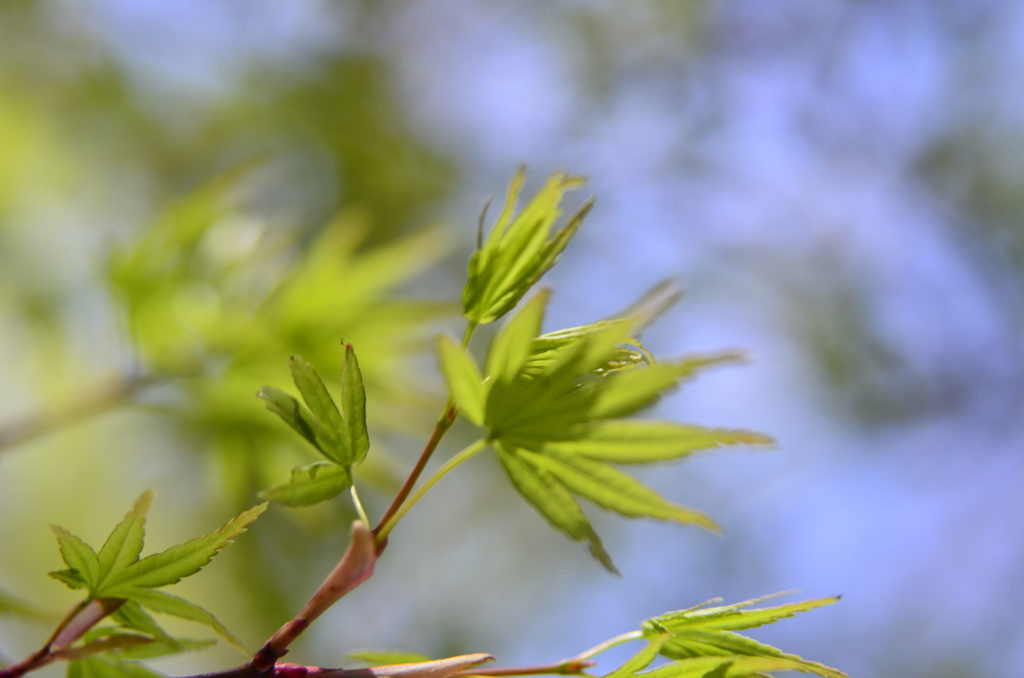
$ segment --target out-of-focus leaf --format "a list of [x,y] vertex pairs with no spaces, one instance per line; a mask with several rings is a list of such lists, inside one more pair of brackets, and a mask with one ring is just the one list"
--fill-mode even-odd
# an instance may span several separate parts
[[135,600],[126,600],[120,607],[111,614],[111,618],[119,623],[123,628],[142,632],[162,642],[173,642],[172,637],[155,621],[151,615],[147,612]]
[[52,571],[48,573],[49,576],[63,583],[72,589],[77,589],[86,588],[88,585],[77,569],[66,569],[62,570]]
[[351,662],[366,666],[373,666],[425,662],[433,661],[433,658],[418,653],[407,651],[366,649],[347,652],[342,659],[347,664]]
[[119,650],[113,653],[116,657],[124,659],[139,660],[155,658],[186,652],[191,652],[204,650],[216,645],[216,641],[211,639],[200,640],[184,638],[176,638],[171,642],[156,641],[146,644],[142,644],[132,647]]
[[290,506],[307,506],[331,499],[350,487],[352,483],[351,475],[344,467],[324,462],[319,462],[308,466],[293,469],[289,483],[274,486],[260,492],[261,498]]
[[163,678],[164,674],[155,671],[140,663],[129,661],[121,661],[104,657],[90,657],[73,661],[68,664],[67,678]]
[[181,598],[160,591],[144,588],[126,586],[121,589],[122,596],[154,612],[166,614],[201,623],[209,627],[242,652],[246,649],[237,638],[213,615],[199,606]]
[[742,609],[768,598],[760,598],[725,606],[692,608],[688,610],[667,613],[648,621],[651,627],[663,628],[673,632],[680,632],[690,628],[699,628],[723,631],[733,631],[749,629],[776,622],[781,619],[792,617],[799,613],[836,603],[841,599],[838,595],[772,607],[749,610]]
[[[52,616],[41,609],[12,595],[4,590],[0,589],[0,615],[7,615],[20,617],[24,619],[39,620],[45,620]],[[66,570],[60,572],[69,572]]]

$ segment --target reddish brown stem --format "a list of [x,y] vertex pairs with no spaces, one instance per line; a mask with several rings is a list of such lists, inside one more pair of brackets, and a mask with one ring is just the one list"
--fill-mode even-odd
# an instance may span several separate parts
[[[412,491],[435,450],[443,437],[454,421],[458,413],[458,409],[449,398],[444,412],[437,422],[432,434],[412,471],[393,501],[373,531],[374,535],[378,533],[381,527],[389,521],[401,507]],[[381,542],[378,546],[378,554],[382,551],[387,542]]]

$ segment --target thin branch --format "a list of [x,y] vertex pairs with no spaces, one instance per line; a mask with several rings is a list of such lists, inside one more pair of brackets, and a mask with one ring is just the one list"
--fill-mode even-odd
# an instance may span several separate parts
[[[382,527],[390,523],[408,497],[425,468],[436,448],[447,431],[453,424],[458,414],[458,408],[455,404],[453,397],[449,395],[442,414],[439,418],[431,435],[415,466],[378,525],[373,531],[375,536],[379,536]],[[462,348],[466,349],[478,323],[470,321],[465,329],[462,340]],[[386,544],[386,531],[383,537],[378,538],[378,555],[382,552]]]
[[478,440],[465,448],[450,459],[439,469],[413,494],[408,502],[401,506],[387,522],[382,522],[375,531],[378,546],[385,540],[390,532],[410,508],[416,504],[434,485],[455,468],[490,445],[490,440],[486,437]]
[[20,420],[0,425],[0,452],[45,435],[58,429],[118,407],[144,387],[156,381],[156,377],[145,375],[130,375],[107,380],[84,390],[81,395],[51,408],[28,416]]
[[125,601],[121,599],[95,599],[80,602],[70,611],[56,628],[42,648],[22,661],[0,669],[0,678],[17,678],[29,672],[34,671],[60,658],[60,652],[83,635],[105,617],[118,609]]
[[[458,410],[449,398],[444,412],[437,422],[431,436],[412,471],[393,501],[382,517],[380,522],[373,531],[375,535],[379,535],[382,527],[387,524],[399,510],[413,489],[439,443],[456,418]],[[383,537],[378,542],[378,550],[383,550]]]

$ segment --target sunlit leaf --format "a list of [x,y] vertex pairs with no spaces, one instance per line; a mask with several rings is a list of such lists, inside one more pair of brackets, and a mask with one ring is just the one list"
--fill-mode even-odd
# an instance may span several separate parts
[[735,429],[715,429],[663,421],[635,420],[611,420],[596,423],[586,430],[585,435],[571,441],[547,443],[544,448],[579,454],[592,459],[625,464],[658,462],[686,456],[693,452],[730,445],[767,445],[773,443],[773,439],[760,433]]
[[517,376],[530,354],[535,340],[540,331],[545,309],[549,296],[549,290],[541,289],[494,338],[491,343],[485,367],[486,374],[493,379],[508,382]]
[[[660,653],[669,658],[684,663],[692,658],[727,657],[756,657],[778,662],[776,666],[760,670],[794,670],[818,674],[827,678],[846,678],[845,674],[835,669],[788,653],[735,632],[739,630],[753,628],[836,602],[839,597],[830,597],[774,607],[748,610],[742,609],[759,601],[754,600],[726,606],[704,608],[700,607],[666,614],[647,621],[643,626],[645,634],[661,637],[666,633],[671,635],[662,644]],[[673,664],[652,672],[663,678],[692,675],[689,673],[676,673]]]
[[594,419],[616,418],[629,415],[651,405],[665,392],[674,387],[682,380],[693,375],[699,370],[713,366],[737,362],[741,358],[736,354],[726,354],[692,357],[673,362],[661,362],[615,373],[608,376],[608,383],[604,385],[597,397],[592,412]]
[[592,205],[589,201],[555,234],[550,233],[561,212],[559,206],[565,192],[584,185],[584,179],[560,172],[551,177],[521,212],[513,217],[517,200],[525,177],[525,170],[520,169],[511,183],[503,209],[489,235],[470,259],[467,282],[462,295],[464,315],[472,322],[479,324],[493,322],[511,310],[544,273],[554,264]]
[[761,598],[729,605],[667,613],[651,620],[655,624],[673,632],[695,627],[725,631],[733,631],[753,628],[767,624],[827,605],[833,604],[839,600],[840,596],[833,596],[772,607],[748,610],[742,609],[768,598]]
[[646,637],[647,642],[644,647],[635,654],[616,670],[608,674],[605,678],[627,678],[645,669],[659,656],[662,644],[670,636],[666,633],[652,634]]
[[520,451],[505,448],[500,442],[495,442],[495,448],[501,462],[517,490],[531,504],[554,526],[576,541],[587,541],[593,556],[610,572],[619,574],[610,557],[604,549],[600,539],[569,490],[551,474],[545,470],[529,463]]
[[701,512],[671,503],[653,490],[647,487],[627,474],[601,462],[552,450],[546,450],[543,455],[526,451],[520,452],[532,466],[545,469],[574,493],[590,500],[602,507],[629,517],[642,517],[696,524],[714,531],[721,530],[714,522]]
[[437,348],[440,370],[453,399],[465,416],[476,425],[484,426],[484,406],[486,390],[482,382],[482,377],[474,361],[464,350],[445,335],[438,335]]

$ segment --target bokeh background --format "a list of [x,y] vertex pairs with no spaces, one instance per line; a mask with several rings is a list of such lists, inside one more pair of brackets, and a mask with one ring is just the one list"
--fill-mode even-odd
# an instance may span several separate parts
[[[161,548],[215,528],[310,456],[252,396],[264,382],[287,386],[286,356],[299,351],[330,373],[339,363],[338,338],[353,341],[368,364],[375,461],[361,479],[369,511],[379,516],[429,430],[442,396],[428,347],[434,331],[462,331],[455,305],[485,196],[500,195],[519,162],[531,167],[529,191],[559,166],[588,177],[598,205],[546,283],[555,289],[546,329],[588,322],[617,311],[665,276],[682,279],[688,296],[644,337],[657,356],[740,347],[752,364],[707,374],[656,406],[652,416],[766,431],[780,440],[774,451],[729,451],[643,472],[643,478],[673,499],[706,510],[727,529],[724,538],[674,526],[631,522],[590,511],[625,577],[611,578],[518,499],[493,460],[481,457],[447,480],[398,529],[375,577],[316,625],[293,652],[297,660],[329,665],[350,648],[395,648],[431,654],[490,651],[504,664],[544,662],[571,655],[654,615],[720,595],[730,602],[797,587],[807,596],[844,594],[841,604],[768,628],[755,637],[860,677],[1008,678],[1024,671],[1024,431],[1022,426],[1024,286],[1024,5],[1007,0],[523,1],[6,0],[0,4],[0,357],[0,589],[58,614],[76,599],[44,573],[61,566],[48,523],[60,524],[97,545],[144,488],[157,488],[147,549]],[[178,586],[254,647],[299,607],[344,549],[350,511],[341,500],[296,512],[276,507],[203,574]],[[14,660],[36,649],[49,624],[0,614],[0,652]],[[153,663],[171,675],[234,666],[242,657],[222,648]],[[97,411],[50,434],[17,443],[18,427],[40,412],[66,417]],[[173,205],[206,228],[177,241],[159,235]],[[441,459],[472,433],[456,428]]]

